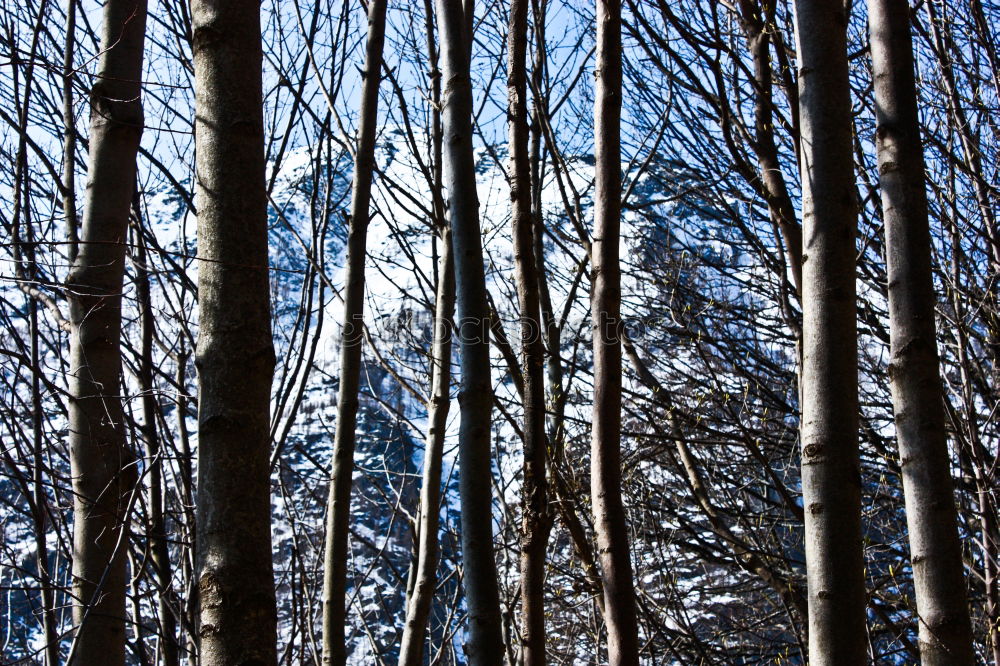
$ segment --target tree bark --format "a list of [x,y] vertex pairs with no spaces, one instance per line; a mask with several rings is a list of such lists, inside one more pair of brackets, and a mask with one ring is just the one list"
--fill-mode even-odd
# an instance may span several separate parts
[[797,0],[796,11],[799,70],[798,79],[802,146],[800,167],[803,190],[803,332],[801,384],[802,404],[802,473],[809,616],[810,664],[866,664],[868,659],[865,619],[864,563],[861,536],[861,490],[858,447],[858,413],[855,242],[857,210],[852,151],[852,120],[846,44],[847,14],[843,0]]
[[437,0],[436,13],[440,36],[443,71],[442,111],[444,134],[444,181],[448,196],[455,267],[457,321],[460,348],[461,385],[459,394],[460,414],[459,451],[463,578],[469,625],[469,637],[465,649],[467,659],[473,666],[500,665],[503,655],[498,584],[492,530],[492,488],[491,417],[493,398],[489,346],[489,311],[487,303],[473,145],[472,116],[472,90],[470,68],[472,4],[469,0]]
[[740,17],[747,40],[748,48],[753,59],[755,91],[754,101],[755,139],[753,149],[757,157],[760,171],[760,181],[771,219],[780,231],[784,244],[791,281],[797,294],[802,294],[802,231],[795,217],[795,210],[782,173],[779,154],[774,134],[772,68],[770,62],[771,31],[775,28],[774,14],[777,3],[772,0],[740,0]]
[[77,632],[69,664],[124,664],[125,655],[125,620],[127,499],[136,481],[133,455],[126,443],[121,394],[121,304],[128,219],[135,184],[136,156],[144,124],[140,98],[146,11],[146,0],[111,0],[104,5],[101,53],[96,80],[91,90],[89,174],[79,251],[67,280],[71,322],[69,399],[69,438],[74,497],[73,620]]
[[621,490],[621,415],[622,355],[620,335],[621,280],[619,263],[621,176],[620,144],[622,89],[621,0],[596,0],[597,40],[595,102],[595,157],[594,232],[591,258],[593,272],[591,306],[593,319],[594,385],[591,456],[591,496],[605,601],[609,664],[614,665],[638,664],[638,636],[635,595],[627,525]]
[[529,137],[526,64],[527,58],[528,0],[511,0],[508,39],[508,114],[511,172],[509,176],[516,280],[520,314],[523,379],[523,440],[524,444],[520,570],[522,660],[525,666],[542,666],[546,663],[545,644],[544,588],[546,552],[551,522],[548,509],[546,471],[545,353],[540,313],[539,280],[534,251],[534,217],[532,209],[532,179],[529,155]]
[[158,598],[159,640],[160,663],[164,666],[178,666],[177,622],[172,585],[172,570],[164,511],[163,478],[163,456],[156,424],[158,408],[153,379],[153,362],[152,351],[155,326],[151,296],[148,259],[139,208],[138,194],[134,203],[136,221],[136,245],[135,270],[136,294],[140,312],[141,339],[138,377],[142,399],[142,434],[145,442],[148,471],[147,503],[149,514],[148,535],[154,583]]
[[431,356],[431,394],[428,403],[428,430],[426,434],[420,502],[415,529],[417,548],[415,565],[411,570],[412,587],[408,590],[407,609],[399,659],[400,666],[418,666],[422,661],[426,628],[436,586],[439,555],[439,518],[444,441],[450,404],[452,331],[455,303],[454,265],[451,242],[451,231],[445,218],[442,184],[442,134],[440,104],[441,88],[431,0],[424,0],[428,59],[431,64],[432,140],[433,160],[432,202],[435,228],[440,237],[434,320],[434,329]]
[[270,528],[269,429],[270,391],[275,359],[271,334],[261,66],[262,52],[259,3],[246,0],[192,0],[195,87],[200,328],[196,356],[199,379],[199,448],[197,522],[197,567],[199,608],[200,662],[207,666],[246,664],[273,666],[276,662],[276,615]]
[[68,249],[67,256],[70,263],[75,262],[79,247],[79,235],[76,201],[76,120],[74,112],[73,86],[74,76],[74,55],[76,24],[76,2],[69,2],[66,11],[66,37],[63,55],[63,113],[64,131],[63,154],[63,210],[66,217],[65,226]]
[[36,550],[35,557],[40,593],[42,628],[45,643],[43,651],[44,666],[59,666],[59,655],[58,623],[55,612],[53,579],[50,565],[47,538],[47,528],[49,511],[48,500],[44,484],[44,457],[43,422],[44,410],[40,387],[41,376],[38,319],[38,304],[35,299],[28,297],[30,337],[30,358],[32,370],[31,387],[32,403],[32,438],[33,450],[32,501],[31,506]]
[[454,270],[451,246],[451,231],[442,225],[440,266],[436,300],[432,357],[431,397],[428,403],[428,430],[426,434],[417,536],[419,542],[413,591],[408,603],[399,661],[400,666],[417,666],[422,662],[425,633],[437,579],[436,574],[439,558],[439,520],[444,438],[450,404],[452,318],[455,300]]
[[945,428],[935,324],[935,303],[923,153],[921,146],[908,2],[904,0],[868,0],[877,122],[876,136],[886,242],[891,350],[889,373],[901,465],[911,557],[919,623],[921,662],[926,666],[975,663],[952,484]]
[[346,664],[345,624],[347,611],[346,598],[349,524],[362,357],[365,262],[375,145],[377,134],[378,95],[381,78],[387,0],[370,0],[368,7],[368,32],[357,147],[355,154],[347,250],[347,264],[344,293],[344,320],[341,345],[337,419],[334,443],[333,463],[327,508],[323,600],[323,664]]

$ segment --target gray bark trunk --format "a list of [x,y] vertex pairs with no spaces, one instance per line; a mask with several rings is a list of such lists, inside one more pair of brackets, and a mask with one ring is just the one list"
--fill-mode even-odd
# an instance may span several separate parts
[[761,185],[771,218],[780,231],[785,247],[786,261],[796,294],[802,294],[802,230],[795,218],[794,207],[782,173],[779,154],[774,134],[773,107],[773,74],[770,62],[771,25],[774,24],[776,3],[765,0],[740,0],[740,16],[754,65],[755,96],[754,101],[755,137],[753,149],[758,159]]
[[801,132],[801,177],[803,189],[803,335],[801,381],[802,407],[802,473],[808,593],[810,663],[819,666],[827,664],[865,664],[868,659],[865,619],[864,563],[861,536],[861,491],[858,450],[858,412],[855,251],[857,209],[853,167],[851,106],[846,45],[847,17],[843,0],[799,0],[796,4]]
[[909,540],[918,614],[921,661],[925,666],[975,664],[971,631],[946,438],[935,324],[935,302],[923,154],[921,144],[907,0],[868,0],[877,123],[876,134],[887,257],[891,353],[889,371],[902,473]]
[[74,498],[73,621],[77,631],[69,664],[124,664],[125,654],[126,537],[127,500],[136,481],[132,455],[126,444],[121,394],[121,307],[127,227],[135,180],[135,162],[144,121],[140,99],[146,10],[145,0],[110,0],[104,7],[99,71],[91,91],[91,109],[89,171],[80,248],[67,281],[71,317],[69,431]]
[[197,566],[199,610],[200,662],[206,666],[249,664],[272,666],[276,663],[276,616],[270,529],[269,428],[270,391],[275,359],[271,334],[261,68],[262,54],[259,3],[250,1],[192,0],[196,114],[198,242],[200,326],[196,357],[199,380],[199,447],[197,525]]
[[635,596],[627,525],[621,490],[621,413],[622,357],[620,334],[621,285],[619,260],[621,176],[620,136],[622,92],[621,13],[620,0],[596,0],[597,54],[595,97],[595,160],[594,229],[591,259],[593,272],[592,300],[594,363],[594,398],[591,455],[591,495],[604,594],[609,663],[616,666],[638,664],[638,637]]
[[487,304],[473,146],[472,115],[473,110],[470,67],[472,3],[467,0],[437,0],[436,13],[440,36],[443,71],[442,111],[444,134],[444,180],[449,206],[455,267],[457,322],[460,345],[461,369],[459,451],[463,578],[469,625],[469,638],[465,648],[469,663],[475,666],[500,664],[503,658],[498,583],[492,531],[492,486],[491,417],[493,398],[489,346],[489,310]]
[[152,352],[154,333],[153,307],[151,297],[147,254],[139,216],[138,195],[134,207],[139,222],[136,227],[136,294],[140,310],[141,336],[139,375],[143,417],[142,434],[145,442],[148,472],[147,504],[149,513],[147,532],[150,545],[150,561],[158,597],[159,641],[160,663],[164,666],[178,666],[177,619],[174,614],[172,583],[172,571],[164,512],[162,452],[156,424],[158,408],[153,379],[153,363]]
[[418,666],[422,661],[426,628],[437,580],[436,574],[439,558],[439,518],[444,440],[450,404],[452,329],[455,304],[454,268],[450,227],[445,218],[442,184],[442,135],[440,105],[441,90],[437,48],[435,43],[432,2],[424,0],[428,59],[432,66],[431,76],[433,173],[432,198],[435,227],[440,238],[440,256],[438,260],[434,329],[431,356],[431,394],[427,405],[429,426],[426,435],[419,511],[415,527],[416,553],[415,563],[410,572],[412,586],[408,588],[407,610],[399,658],[399,666]]
[[417,536],[419,543],[412,595],[407,604],[407,613],[399,660],[400,666],[417,666],[422,662],[425,632],[437,579],[436,574],[439,558],[439,520],[444,438],[450,403],[452,329],[451,325],[455,299],[455,289],[450,231],[446,226],[441,228],[441,249],[439,277],[436,300],[432,362],[431,396],[428,405],[428,430],[426,434]]
[[341,343],[337,417],[331,478],[327,508],[323,600],[323,664],[343,665],[346,661],[345,629],[346,613],[346,591],[351,494],[362,360],[363,320],[366,246],[377,124],[378,96],[381,74],[386,15],[386,0],[370,0],[368,10],[368,32],[357,144],[355,155],[347,254],[343,335]]
[[529,137],[526,62],[527,58],[528,0],[512,0],[508,36],[508,115],[511,169],[510,182],[516,284],[520,307],[521,351],[523,374],[523,440],[524,446],[520,574],[522,660],[525,666],[542,666],[546,663],[545,644],[544,590],[546,550],[551,522],[547,502],[546,459],[545,360],[540,311],[539,280],[534,251],[534,217],[532,209],[532,180],[529,156]]
[[75,261],[79,247],[79,234],[76,204],[75,180],[76,172],[76,124],[73,94],[75,32],[76,16],[76,2],[69,2],[66,11],[66,39],[64,48],[63,113],[64,131],[63,156],[63,209],[66,217],[65,225],[68,248],[67,256],[71,263]]
[[35,557],[40,590],[42,626],[45,643],[43,654],[44,666],[59,666],[59,654],[58,625],[55,612],[54,595],[47,540],[47,528],[49,507],[44,482],[44,460],[43,419],[44,414],[40,387],[41,373],[37,302],[29,297],[30,354],[32,373],[31,387],[33,412],[32,417],[33,460],[32,491],[33,501],[31,507],[35,533]]

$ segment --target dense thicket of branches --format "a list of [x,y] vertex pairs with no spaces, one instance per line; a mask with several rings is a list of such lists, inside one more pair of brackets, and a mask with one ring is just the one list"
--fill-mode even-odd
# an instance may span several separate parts
[[[975,662],[1000,664],[1000,520],[997,494],[1000,379],[1000,6],[980,0],[803,1],[783,0],[511,0],[388,1],[383,48],[369,40],[369,1],[263,2],[259,23],[227,2],[140,1],[4,0],[0,8],[0,526],[0,643],[4,663],[60,663],[107,651],[108,664],[227,663],[233,651],[282,665],[323,663],[323,605],[344,598],[343,652],[327,649],[330,663],[627,663],[749,663],[800,663],[827,638],[875,663],[962,663]],[[355,454],[336,475],[351,492],[334,556],[347,592],[324,597],[327,503],[336,432]],[[338,400],[356,414],[356,425],[338,423]],[[864,593],[825,584],[863,579]],[[851,402],[856,341],[858,407]],[[832,451],[839,471],[821,479]],[[611,68],[621,35],[621,76]]]

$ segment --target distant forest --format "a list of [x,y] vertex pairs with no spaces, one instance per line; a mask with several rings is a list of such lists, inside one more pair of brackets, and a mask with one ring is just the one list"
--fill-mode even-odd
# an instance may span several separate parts
[[1000,8],[996,0],[310,0],[0,0],[0,663],[47,666],[345,666],[746,665],[750,664],[1000,666]]

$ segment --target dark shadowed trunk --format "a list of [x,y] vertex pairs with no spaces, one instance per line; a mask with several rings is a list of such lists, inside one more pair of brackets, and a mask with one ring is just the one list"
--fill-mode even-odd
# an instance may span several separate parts
[[159,413],[153,379],[154,368],[152,351],[155,331],[150,286],[150,271],[137,194],[133,207],[137,222],[134,236],[136,240],[135,270],[136,293],[140,317],[141,339],[138,375],[142,401],[142,433],[145,445],[148,470],[146,474],[148,518],[147,535],[150,546],[150,559],[158,600],[159,638],[157,642],[162,666],[178,666],[178,655],[176,606],[172,588],[172,572],[164,510],[163,477],[163,458],[156,420]]
[[526,62],[527,58],[528,0],[512,0],[508,36],[508,116],[511,171],[509,175],[516,279],[520,313],[524,401],[523,436],[524,447],[520,568],[522,660],[525,666],[537,666],[546,664],[544,598],[546,549],[551,522],[547,506],[544,350],[539,300],[539,279],[535,262],[529,137]]
[[77,629],[70,664],[124,664],[125,653],[126,534],[128,495],[132,492],[136,477],[133,455],[126,445],[121,389],[121,301],[128,222],[135,182],[136,156],[143,127],[143,115],[140,97],[146,10],[145,0],[112,0],[104,5],[101,51],[97,76],[91,90],[91,110],[89,170],[79,251],[67,281],[72,326],[70,347],[69,430],[74,499],[73,622]]
[[340,355],[340,376],[332,471],[327,508],[323,600],[323,664],[343,665],[346,660],[345,630],[346,612],[346,588],[351,496],[362,356],[365,262],[377,122],[378,100],[386,17],[386,0],[370,0],[368,10],[368,35],[357,144],[355,155],[344,293],[344,319]]
[[246,0],[192,0],[195,88],[200,326],[196,358],[199,380],[199,447],[197,525],[197,564],[201,663],[207,666],[246,664],[273,666],[276,662],[276,616],[270,529],[269,433],[270,391],[275,359],[271,334],[262,91],[262,47],[259,3]]
[[595,162],[594,227],[591,261],[593,271],[591,300],[593,321],[594,387],[591,458],[591,496],[605,601],[609,662],[614,665],[638,664],[638,637],[635,596],[627,525],[621,490],[621,414],[622,358],[620,334],[621,280],[619,260],[621,177],[620,147],[622,88],[621,9],[620,0],[598,0],[596,6],[597,36],[597,57],[595,95]]
[[432,124],[431,129],[433,182],[431,183],[435,233],[440,236],[433,338],[431,354],[431,388],[427,408],[428,414],[419,509],[415,527],[416,563],[411,569],[412,586],[408,593],[404,631],[401,642],[399,666],[419,666],[422,662],[426,629],[437,581],[436,575],[439,558],[439,522],[444,441],[450,404],[452,329],[455,304],[455,289],[451,231],[445,216],[442,186],[442,133],[440,107],[440,74],[434,32],[433,11],[430,0],[424,0],[428,59],[432,66],[431,77]]

